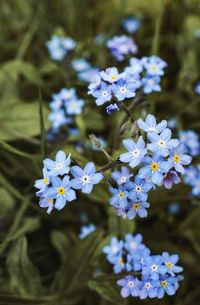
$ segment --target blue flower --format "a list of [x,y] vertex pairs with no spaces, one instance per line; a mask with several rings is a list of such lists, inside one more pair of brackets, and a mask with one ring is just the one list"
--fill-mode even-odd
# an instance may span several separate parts
[[137,123],[138,123],[139,128],[143,130],[148,133],[150,132],[154,132],[159,133],[164,130],[165,130],[167,126],[167,122],[166,120],[162,120],[161,122],[157,124],[154,116],[150,114],[149,113],[146,117],[145,121],[141,120],[143,119],[138,119]]
[[126,32],[127,30],[127,32],[132,34],[134,33],[138,30],[141,24],[141,23],[137,18],[133,17],[129,17],[125,19],[124,18],[123,25],[123,26]]
[[199,155],[200,151],[200,143],[198,134],[193,131],[194,130],[189,130],[185,131],[181,130],[179,134],[179,136],[181,143],[185,146],[187,151],[190,155],[195,156]]
[[157,296],[157,292],[159,284],[159,282],[154,280],[153,280],[147,276],[143,276],[140,284],[140,288],[139,295],[140,299],[146,299],[147,297],[152,298],[158,297]]
[[131,235],[133,234],[127,234],[126,233],[125,238],[124,246],[127,251],[132,254],[134,253],[134,254],[139,250],[144,248],[145,247],[142,243],[143,238],[141,234]]
[[[127,208],[128,210],[127,214],[127,218],[132,220],[133,219],[138,215],[142,218],[148,217],[147,216],[147,210],[145,209],[149,208],[150,204],[148,202],[137,200],[138,201],[134,200],[136,201],[130,203]],[[129,197],[130,199],[130,196]]]
[[70,169],[69,164],[70,166],[71,161],[70,158],[70,154],[66,159],[66,155],[63,151],[59,150],[56,155],[55,161],[54,161],[50,159],[45,159],[43,162],[45,167],[49,172],[49,176],[54,176],[68,174]]
[[59,61],[64,59],[68,52],[69,51],[75,48],[76,44],[76,43],[72,38],[68,37],[63,37],[55,36],[56,35],[52,36],[51,40],[47,42],[47,47],[49,52],[52,59],[55,60]]
[[64,88],[60,90],[59,95],[61,99],[66,100],[76,99],[76,92],[74,88]]
[[136,271],[141,271],[143,267],[145,258],[150,256],[150,254],[151,252],[149,248],[145,247],[142,248],[137,250],[133,257],[134,258],[133,261],[133,270]]
[[34,186],[39,189],[39,190],[40,191],[35,194],[39,195],[45,192],[45,191],[50,183],[49,173],[46,169],[45,167],[43,170],[43,178],[41,179],[37,179],[35,182]]
[[111,88],[114,95],[117,99],[119,101],[121,101],[125,99],[126,98],[130,98],[135,96],[136,95],[135,91],[136,89],[134,85],[134,83],[130,82],[125,81],[127,80],[121,79],[116,83],[111,85]]
[[154,76],[160,76],[164,75],[164,71],[163,70],[167,65],[167,63],[157,56],[151,56],[149,57],[143,58],[143,64],[147,72],[147,74]]
[[83,193],[91,193],[94,184],[97,184],[102,180],[103,176],[101,173],[96,173],[94,163],[90,162],[88,162],[84,168],[85,169],[82,169],[78,166],[74,166],[71,168],[71,172],[72,174],[75,178],[71,180],[71,184],[74,189],[81,189]]
[[193,166],[192,165],[190,166],[189,167],[185,169],[184,177],[184,181],[186,184],[193,185],[193,183],[196,179],[198,177],[198,173],[197,169]]
[[179,140],[177,139],[171,139],[171,137],[172,133],[170,129],[166,128],[166,129],[162,131],[160,135],[159,135],[155,132],[148,133],[148,139],[149,139],[151,143],[146,145],[148,146],[147,147],[150,151],[155,152],[161,155],[162,156],[167,157],[169,154],[171,149],[178,146],[179,142]]
[[51,179],[52,187],[49,187],[44,194],[46,198],[55,199],[55,208],[59,210],[61,210],[66,204],[67,203],[72,201],[76,199],[76,195],[75,191],[71,189],[71,185],[69,176],[65,175],[62,181],[59,177],[52,177]]
[[174,171],[170,170],[164,177],[163,182],[164,187],[168,189],[171,189],[174,182],[175,185],[176,184],[180,183],[181,181],[176,171]]
[[101,78],[105,81],[109,83],[113,83],[118,81],[121,77],[121,73],[120,75],[117,69],[118,68],[112,67],[110,68],[108,68],[104,71],[101,71],[100,74]]
[[101,84],[99,88],[99,89],[93,91],[92,95],[96,98],[95,104],[96,102],[97,106],[99,106],[111,100],[112,96],[112,92],[110,87],[104,82],[101,82]]
[[65,37],[61,38],[61,43],[64,49],[69,50],[67,51],[73,50],[76,46],[76,42],[70,37]]
[[113,194],[113,195],[110,200],[110,204],[114,206],[114,207],[125,208],[128,202],[128,196],[129,194],[125,187],[119,186],[119,188],[118,189],[112,188],[110,188],[110,190]]
[[129,197],[131,200],[135,200],[139,199],[143,201],[146,201],[148,196],[147,194],[148,192],[151,188],[151,186],[145,179],[141,179],[138,175],[136,175],[134,181],[135,182],[128,182],[126,186],[127,190],[130,191]]
[[122,253],[123,246],[123,244],[124,246],[123,241],[119,240],[115,237],[112,237],[110,244],[110,245],[104,247],[103,249],[103,253],[107,254],[107,255],[108,261],[110,257],[116,256]]
[[160,300],[164,296],[166,292],[166,294],[171,296],[174,295],[178,287],[177,286],[177,281],[176,277],[168,276],[164,276],[160,278],[158,289],[157,296]]
[[82,226],[80,231],[79,238],[82,239],[83,239],[89,235],[96,230],[96,226],[94,224],[90,224],[88,225]]
[[138,279],[133,277],[134,276],[128,275],[130,276],[125,276],[125,278],[118,280],[117,283],[118,285],[124,287],[121,290],[121,295],[124,299],[125,298],[129,296],[134,296],[134,297],[139,295],[139,285],[140,283]]
[[152,92],[159,92],[161,91],[160,82],[160,77],[156,75],[157,76],[149,75],[145,75],[147,76],[143,77],[141,81],[142,81],[143,90],[145,94],[148,94]]
[[163,252],[162,255],[163,261],[165,265],[166,269],[166,273],[168,273],[172,276],[175,276],[176,273],[179,273],[183,271],[183,268],[179,266],[176,265],[177,261],[178,263],[179,257],[177,254],[169,255],[169,253],[165,252]]
[[99,69],[94,67],[95,68],[91,68],[85,71],[79,72],[78,74],[78,78],[80,81],[84,81],[85,82],[90,83],[94,81],[96,76],[99,72]]
[[48,116],[50,122],[52,122],[52,127],[56,129],[63,125],[65,125],[68,121],[67,117],[66,119],[66,115],[64,111],[65,110],[60,109],[55,111],[54,111],[49,114],[49,118]]
[[135,167],[140,164],[145,155],[146,155],[147,151],[145,147],[145,143],[142,137],[143,136],[140,136],[136,144],[132,139],[127,139],[123,141],[123,144],[128,151],[127,153],[124,153],[120,155],[120,161],[124,162],[128,162],[130,167]]
[[65,102],[66,110],[67,114],[72,115],[80,115],[82,113],[82,109],[84,104],[84,101],[80,99],[75,99],[70,101],[69,100],[66,104]]
[[112,173],[112,178],[116,181],[118,185],[121,185],[127,183],[130,179],[130,177],[134,174],[130,174],[129,169],[127,167],[123,166],[122,165],[121,171],[117,171],[117,170],[113,172]]
[[146,277],[150,277],[151,279],[156,281],[159,280],[159,276],[162,275],[164,275],[166,273],[166,269],[164,265],[163,264],[163,259],[161,255],[152,255],[154,256],[145,257],[144,262],[144,264],[142,270],[142,275]]
[[122,61],[124,60],[126,55],[130,54],[134,54],[137,53],[138,48],[133,39],[128,37],[124,35],[120,35],[122,36],[115,36],[109,40],[107,42],[107,46],[109,49],[111,53],[118,61]]
[[54,200],[51,198],[44,197],[39,200],[39,204],[41,208],[47,208],[47,213],[50,214],[54,207]]
[[91,66],[87,61],[85,58],[80,58],[78,59],[74,59],[72,62],[72,67],[76,72],[80,72],[88,70],[92,67]]
[[146,157],[144,161],[145,166],[140,169],[138,174],[139,176],[140,177],[144,179],[147,177],[151,177],[152,178],[152,182],[157,185],[162,185],[163,179],[163,173],[167,173],[169,170],[171,166],[169,162],[165,161],[163,161],[163,158],[158,155],[155,155],[151,157]]
[[112,104],[110,104],[110,105],[106,107],[106,111],[110,116],[113,112],[118,111],[119,111],[119,109],[116,103]]
[[115,256],[110,256],[109,259],[110,263],[114,264],[113,265],[114,274],[115,273],[119,273],[124,270],[125,270],[125,261],[123,256],[122,253],[120,253]]
[[47,47],[49,52],[52,59],[55,60],[59,61],[64,59],[64,58],[67,53],[67,52],[63,47],[61,43],[60,37],[56,36],[52,36],[51,40],[47,42]]
[[185,170],[183,166],[183,165],[187,165],[192,162],[190,161],[192,160],[191,156],[184,154],[184,152],[185,150],[183,145],[179,145],[179,146],[173,149],[171,153],[169,159],[170,164],[171,162],[171,167],[174,167],[176,171],[182,174],[184,174]]
[[131,75],[134,76],[138,76],[143,70],[143,65],[141,59],[135,58],[137,57],[132,57],[129,62],[130,64],[130,66],[126,67],[125,70],[126,73]]

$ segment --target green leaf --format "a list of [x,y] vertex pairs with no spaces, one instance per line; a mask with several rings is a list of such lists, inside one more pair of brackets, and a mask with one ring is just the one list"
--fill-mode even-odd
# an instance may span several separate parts
[[13,208],[14,206],[14,202],[13,198],[9,192],[5,189],[1,187],[0,190],[0,213],[1,217],[4,217],[7,216],[5,215],[10,216],[8,215]]
[[87,282],[90,278],[93,272],[93,268],[92,266],[93,260],[95,256],[95,252],[98,246],[102,239],[102,231],[96,229],[96,231],[77,243],[71,250],[65,260],[61,267],[61,269],[58,273],[54,286],[55,291],[62,291],[66,295],[75,289],[79,289],[87,286]]
[[110,277],[110,278],[107,276],[102,276],[98,278],[90,281],[89,282],[89,288],[95,291],[103,298],[112,303],[118,305],[122,305],[126,303],[122,297],[121,298],[119,286],[116,283],[116,282],[119,277],[116,279],[116,277]]
[[[12,107],[9,103],[6,105],[4,104],[0,113],[0,138],[3,140],[10,140],[21,137],[26,136],[34,136],[40,134],[40,128],[39,105],[39,101],[28,103],[13,101]],[[47,120],[47,116],[48,112],[47,108],[43,107],[44,111],[45,125],[49,125]]]
[[8,271],[10,276],[11,286],[14,291],[20,295],[25,297],[30,296],[37,296],[41,294],[42,290],[42,285],[39,273],[37,269],[30,260],[27,253],[27,242],[25,237],[23,237],[18,240],[10,250],[8,254],[7,261],[7,265]]
[[32,156],[17,149],[13,147],[7,143],[3,141],[0,138],[0,148],[2,148],[7,151],[19,156],[27,158],[32,159]]
[[63,233],[59,231],[53,231],[51,235],[51,239],[52,243],[60,255],[62,260],[64,260],[66,257],[69,251],[70,243],[66,235],[66,234]]

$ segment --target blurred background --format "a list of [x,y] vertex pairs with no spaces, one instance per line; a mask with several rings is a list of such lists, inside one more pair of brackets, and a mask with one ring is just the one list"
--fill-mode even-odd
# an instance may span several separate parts
[[[101,70],[114,65],[121,71],[128,62],[116,62],[107,49],[105,41],[116,35],[124,34],[122,23],[124,18],[132,16],[137,17],[141,23],[140,29],[133,35],[138,48],[138,57],[156,54],[169,63],[162,81],[162,92],[145,95],[145,101],[133,114],[136,119],[141,115],[153,111],[157,118],[171,120],[176,137],[180,130],[193,130],[198,135],[200,130],[199,111],[200,96],[194,89],[200,78],[200,65],[199,61],[200,47],[200,2],[196,0],[63,0],[52,1],[18,0],[0,0],[0,183],[0,304],[42,304],[97,304],[104,305],[125,303],[121,297],[111,268],[102,253],[102,248],[115,233],[121,238],[127,233],[139,232],[143,234],[145,243],[156,253],[166,251],[179,254],[185,278],[175,296],[162,299],[159,304],[193,305],[198,303],[199,297],[200,245],[199,222],[200,213],[199,198],[191,195],[191,188],[183,183],[168,190],[162,189],[155,192],[150,196],[151,208],[147,219],[133,221],[118,219],[109,204],[110,195],[104,183],[98,185],[90,196],[79,196],[77,202],[59,212],[53,212],[50,216],[38,206],[38,202],[33,185],[35,180],[41,177],[43,155],[54,156],[57,150],[62,149],[71,154],[83,166],[89,159],[99,166],[106,164],[106,157],[97,150],[92,149],[88,135],[92,133],[104,139],[110,153],[116,158],[121,148],[111,149],[116,125],[121,118],[120,112],[108,117],[104,110],[96,106],[92,97],[87,94],[88,83],[79,79],[70,66],[73,59],[82,57],[88,60],[93,67],[97,67]],[[61,133],[52,134],[51,123],[48,118],[50,111],[49,105],[53,94],[58,93],[61,89],[75,87],[78,96],[86,101],[83,113],[75,118],[73,123],[79,134],[63,129]],[[53,35],[72,37],[78,43],[74,53],[61,62],[52,60],[47,49],[47,43]],[[81,226],[90,222],[95,224],[101,231],[80,242],[78,236]],[[127,302],[150,304],[155,301],[132,299]],[[103,273],[104,277],[100,284],[96,278],[98,272]],[[194,156],[194,165],[199,163],[199,156]]]

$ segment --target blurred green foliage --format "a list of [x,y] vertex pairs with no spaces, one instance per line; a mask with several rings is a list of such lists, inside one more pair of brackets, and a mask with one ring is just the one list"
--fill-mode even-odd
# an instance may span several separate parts
[[[133,221],[118,219],[109,204],[109,195],[106,184],[98,185],[90,196],[80,196],[76,202],[60,212],[53,212],[50,216],[38,207],[33,186],[34,180],[40,177],[43,157],[40,136],[41,129],[40,102],[39,90],[42,94],[42,105],[45,128],[50,127],[47,119],[49,102],[52,94],[58,91],[65,86],[74,86],[87,103],[83,115],[76,119],[81,131],[81,142],[89,142],[88,135],[92,132],[103,135],[112,148],[116,126],[124,114],[118,113],[108,118],[87,95],[87,88],[79,83],[70,73],[67,68],[50,60],[45,44],[54,33],[69,35],[78,41],[76,56],[83,56],[89,59],[93,65],[103,68],[116,64],[105,48],[95,46],[93,40],[98,33],[105,33],[108,37],[121,32],[121,21],[124,16],[135,15],[142,19],[142,27],[135,36],[139,49],[139,56],[148,55],[153,51],[166,60],[169,64],[167,74],[162,83],[163,93],[149,95],[145,104],[133,112],[134,117],[138,118],[141,111],[153,109],[158,118],[177,118],[179,128],[200,130],[199,111],[199,99],[193,89],[196,81],[200,80],[199,69],[200,40],[194,37],[194,32],[200,28],[200,9],[198,0],[60,0],[55,1],[17,0],[1,0],[0,5],[0,121],[0,254],[0,304],[5,305],[43,305],[94,304],[105,305],[126,303],[121,299],[115,278],[101,251],[112,235],[122,236],[129,232],[141,232],[144,236],[144,241],[156,254],[164,250],[178,253],[185,270],[185,279],[175,297],[160,300],[158,304],[197,305],[200,296],[198,286],[200,267],[199,221],[200,213],[199,200],[190,197],[188,188],[182,184],[169,191],[162,189],[153,193],[150,199],[151,205],[149,217],[145,220]],[[71,152],[74,158],[82,165],[88,160],[93,160],[99,167],[107,161],[101,153],[85,149],[81,154],[77,152],[73,143],[65,137],[47,145],[47,155],[53,155],[58,148]],[[79,215],[85,211],[91,221],[100,228],[84,240],[79,241],[77,237],[81,224]],[[167,213],[167,206],[173,202],[181,202],[181,212],[178,216]],[[113,150],[113,158],[118,155],[121,148],[117,142],[117,150]],[[153,301],[131,300],[130,302],[149,304]],[[96,277],[99,269],[103,270],[104,275]]]

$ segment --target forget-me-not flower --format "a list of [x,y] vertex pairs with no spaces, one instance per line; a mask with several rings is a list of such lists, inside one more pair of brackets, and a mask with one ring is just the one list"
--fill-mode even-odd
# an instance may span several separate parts
[[71,161],[70,159],[71,155],[68,155],[68,157],[66,157],[66,154],[62,151],[61,150],[57,152],[55,159],[55,161],[54,161],[50,159],[46,159],[43,161],[44,165],[49,172],[49,175],[54,176],[68,174],[70,169],[69,164],[70,166]]
[[72,201],[76,199],[76,194],[74,190],[71,187],[70,179],[68,175],[65,175],[62,181],[59,177],[57,177],[55,176],[51,178],[52,187],[49,187],[44,194],[46,198],[55,199],[55,208],[59,210],[61,210],[66,204],[67,203]]
[[91,193],[92,189],[93,189],[93,185],[97,184],[103,179],[103,175],[100,173],[96,173],[94,163],[90,162],[88,162],[84,168],[85,169],[82,169],[78,166],[74,166],[71,168],[71,172],[72,174],[75,178],[71,180],[71,184],[74,189],[81,189],[83,193]]
[[129,163],[130,167],[135,167],[140,164],[142,160],[146,154],[147,153],[147,149],[145,147],[145,143],[142,136],[140,136],[136,144],[132,139],[127,139],[123,141],[123,144],[128,151],[127,153],[124,153],[120,155],[120,161],[124,162]]

